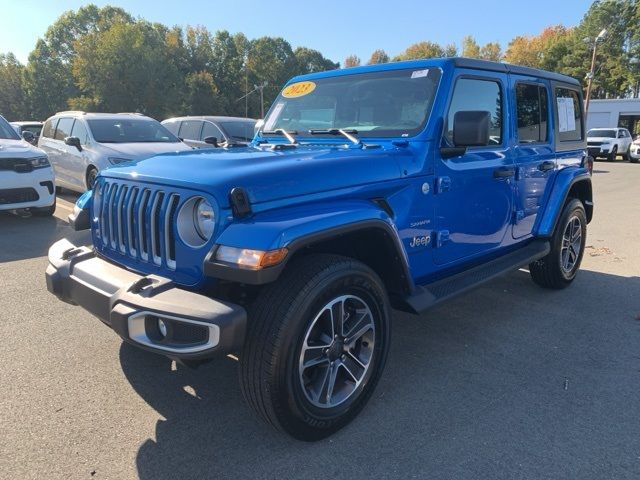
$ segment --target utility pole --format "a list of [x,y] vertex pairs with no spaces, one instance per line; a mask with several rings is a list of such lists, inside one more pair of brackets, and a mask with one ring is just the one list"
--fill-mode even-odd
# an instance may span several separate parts
[[264,119],[264,97],[263,92],[264,88],[268,85],[267,81],[262,82],[264,83],[258,85],[254,85],[254,91],[259,90],[260,92],[261,112],[261,119]]
[[589,106],[592,86],[592,84],[595,72],[595,67],[597,47],[598,42],[603,40],[607,34],[607,30],[603,29],[594,40],[593,45],[593,49],[591,67],[590,71],[587,76],[588,82],[585,103],[585,118],[588,113]]

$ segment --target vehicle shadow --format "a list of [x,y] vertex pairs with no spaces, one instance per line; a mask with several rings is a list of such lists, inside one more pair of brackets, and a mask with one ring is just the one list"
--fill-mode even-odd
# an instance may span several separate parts
[[83,241],[89,238],[87,232],[74,232],[67,223],[55,217],[41,217],[37,216],[23,217],[6,212],[0,212],[0,263],[39,257],[47,254],[48,249],[53,243],[62,238],[67,237]]
[[[119,355],[124,374],[137,393],[164,418],[157,422],[155,439],[144,440],[137,453],[136,462],[140,479],[243,478],[588,478],[616,477],[616,468],[607,458],[635,458],[637,443],[640,349],[640,277],[628,278],[584,270],[569,289],[549,292],[534,285],[522,269],[418,317],[395,312],[391,350],[385,373],[370,403],[355,421],[331,438],[315,443],[297,442],[261,423],[244,404],[237,380],[237,362],[222,357],[194,371],[123,343]],[[618,478],[637,478],[640,468],[636,462],[621,474]]]

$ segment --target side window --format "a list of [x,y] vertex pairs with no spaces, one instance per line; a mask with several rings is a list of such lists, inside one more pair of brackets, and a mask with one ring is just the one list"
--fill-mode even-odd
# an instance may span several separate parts
[[63,140],[67,137],[71,136],[71,131],[74,120],[73,118],[61,118],[58,122],[54,138],[57,140]]
[[179,132],[179,137],[188,140],[200,140],[200,134],[203,122],[201,121],[188,120],[182,122]]
[[546,142],[547,138],[548,115],[547,100],[547,91],[546,87],[538,85],[522,83],[516,84],[516,101],[519,143],[533,143]]
[[217,126],[210,122],[204,122],[204,126],[202,132],[201,141],[208,137],[216,137],[219,142],[223,142],[224,138],[223,134]]
[[43,137],[49,138],[53,138],[55,132],[55,128],[58,121],[58,120],[59,119],[55,118],[54,119],[50,119],[46,121],[43,127],[42,134]]
[[500,84],[495,81],[465,78],[461,78],[456,83],[449,111],[445,136],[453,145],[453,121],[455,113],[459,111],[485,111],[490,113],[490,145],[498,145],[502,143],[502,126],[503,122],[502,105],[502,95]]
[[169,130],[173,135],[178,136],[178,132],[180,127],[180,122],[178,121],[170,121],[172,122],[163,123],[163,126]]
[[74,124],[71,132],[71,136],[79,138],[81,144],[85,146],[88,142],[88,134],[86,129],[82,122],[78,120]]
[[578,92],[567,88],[560,87],[555,89],[556,104],[558,121],[558,136],[560,141],[581,141],[583,137],[582,112]]

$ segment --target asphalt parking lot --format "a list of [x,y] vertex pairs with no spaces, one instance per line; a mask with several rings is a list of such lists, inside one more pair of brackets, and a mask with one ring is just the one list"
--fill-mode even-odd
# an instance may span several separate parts
[[45,290],[44,277],[47,247],[62,236],[88,237],[71,231],[64,220],[72,207],[73,195],[63,195],[55,218],[24,218],[0,213],[0,355],[5,362],[0,377],[0,477],[4,479],[106,478],[111,479],[292,478],[577,479],[640,479],[640,210],[639,206],[640,164],[596,162],[594,178],[595,218],[590,226],[582,271],[570,289],[553,293],[534,286],[526,271],[517,271],[419,317],[396,313],[389,362],[372,402],[352,424],[331,438],[314,444],[296,442],[259,423],[243,402],[236,377],[237,363],[226,357],[193,371],[128,346],[88,313],[58,301]]

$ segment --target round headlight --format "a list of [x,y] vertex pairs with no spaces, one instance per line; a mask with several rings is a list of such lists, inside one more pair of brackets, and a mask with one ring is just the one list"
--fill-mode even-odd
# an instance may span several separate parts
[[204,198],[200,196],[195,196],[188,199],[180,208],[177,219],[177,229],[179,236],[184,243],[193,248],[199,248],[205,245],[212,237],[215,231],[216,217],[214,206]]
[[204,241],[208,241],[211,237],[215,228],[215,213],[212,206],[210,204],[206,199],[202,198],[197,203],[194,209],[194,220],[197,233]]

